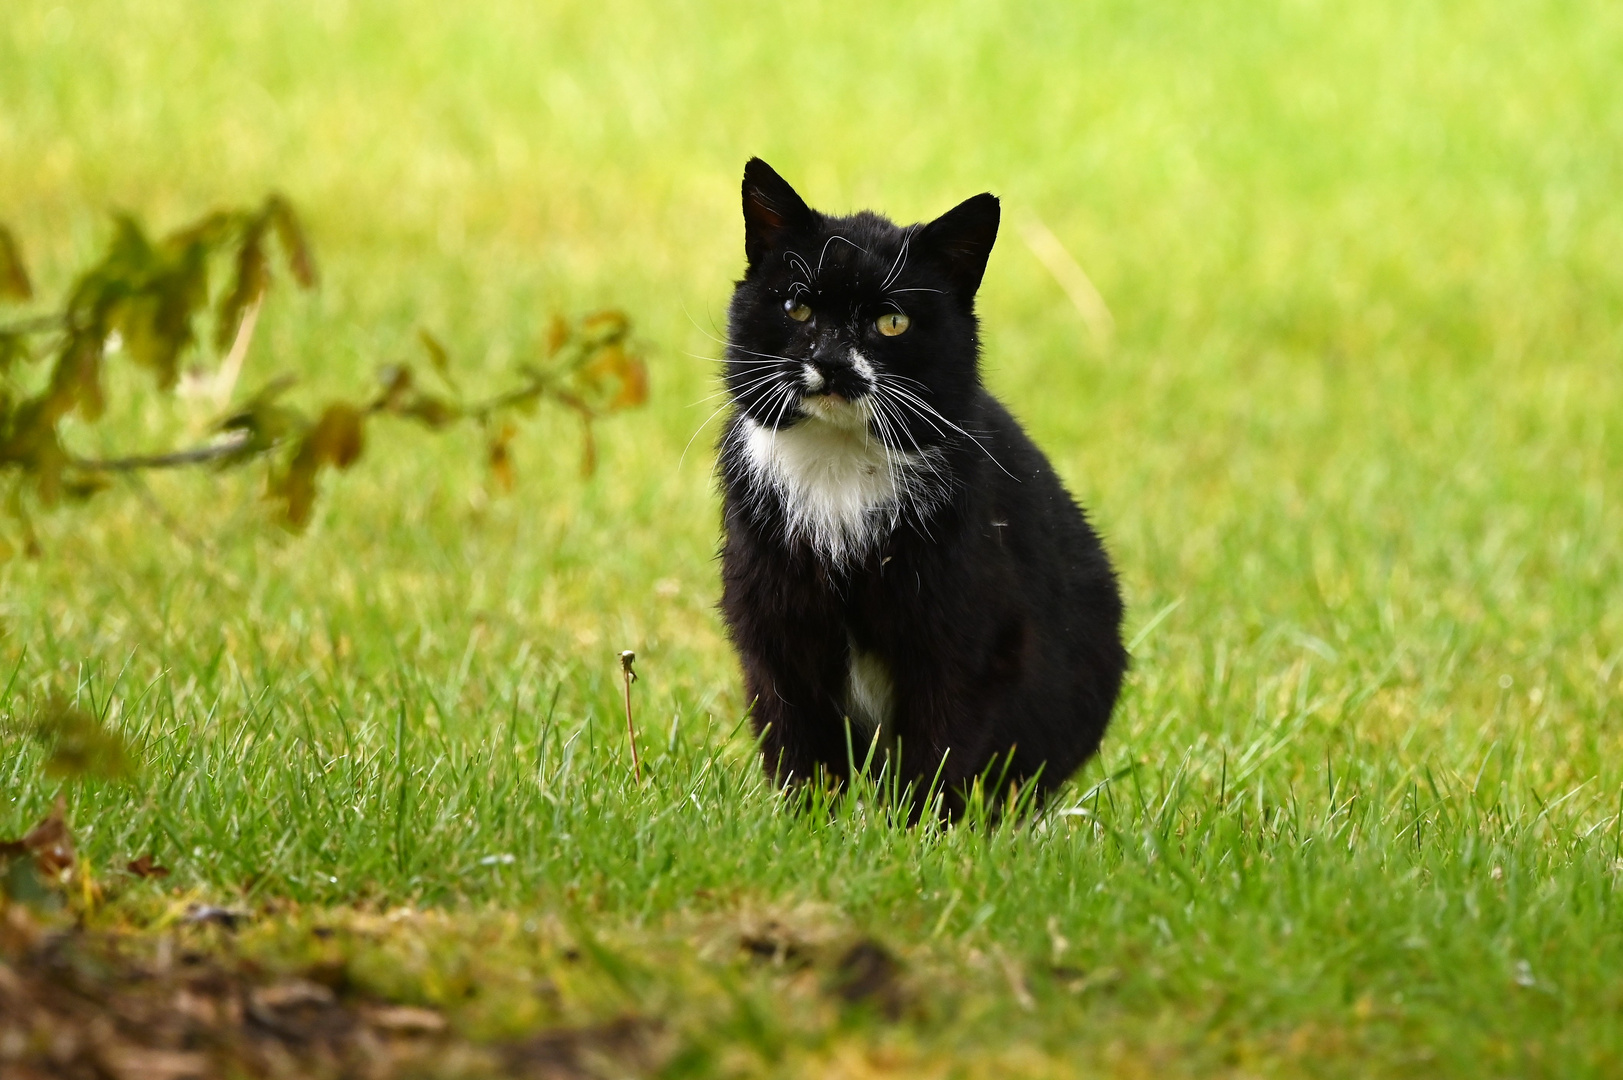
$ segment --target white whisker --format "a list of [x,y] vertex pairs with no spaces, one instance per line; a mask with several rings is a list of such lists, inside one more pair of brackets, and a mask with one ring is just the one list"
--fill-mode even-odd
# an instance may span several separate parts
[[735,351],[741,352],[748,356],[755,357],[778,360],[793,363],[801,362],[793,358],[776,354],[756,352],[729,343],[728,348]]
[[883,388],[883,392],[892,395],[894,399],[889,402],[894,408],[905,409],[916,415],[933,429],[937,435],[943,438],[949,437],[947,431],[940,426],[928,415],[909,403],[900,396],[902,392],[899,387],[887,386]]
[[890,270],[880,287],[881,291],[885,291],[899,276],[905,268],[913,229],[910,225],[904,232],[901,246]]
[[812,276],[814,279],[821,274],[828,247],[834,240],[842,240],[857,250],[866,253],[865,249],[842,235],[834,234],[826,239],[822,249],[816,271]]
[[677,468],[679,471],[685,460],[686,454],[698,436],[711,421],[731,404],[730,400],[717,408],[698,426],[685,445],[679,459]]
[[692,408],[706,403],[720,396],[725,395],[736,398],[745,396],[752,392],[755,388],[783,377],[785,373],[780,370],[773,370],[764,375],[757,375],[749,381],[736,387],[726,386],[691,403],[687,407]]
[[908,472],[900,486],[903,498],[896,517],[910,507],[913,511],[913,523],[927,538],[933,540],[933,534],[929,527],[929,510],[950,493],[950,484],[944,481],[938,470],[939,453],[923,449],[906,425],[902,417],[894,412],[895,403],[887,401],[876,393],[872,398],[876,416],[882,418],[883,431],[889,433],[896,429],[902,430],[914,447],[914,454],[910,457],[904,454],[894,456]]
[[687,357],[722,364],[734,364],[742,366],[765,366],[772,365],[781,366],[781,362],[794,362],[784,358],[743,359],[735,357],[711,357],[700,354],[690,353],[684,353]]
[[[896,425],[906,436],[913,445],[915,452],[922,455],[924,451],[911,431],[905,423],[905,418],[898,412],[894,412]],[[888,390],[881,386],[876,396],[881,402],[884,408],[895,411],[901,409],[901,401],[879,397]],[[941,435],[946,434],[936,427],[937,433]],[[926,416],[925,421],[935,427]]]
[[910,403],[915,408],[925,411],[971,441],[1002,471],[1011,478],[1019,482],[1019,478],[1002,465],[980,439],[944,416],[932,406],[909,391],[894,385],[891,389],[898,400]]
[[807,280],[808,284],[815,276],[806,262],[799,254],[793,251],[785,251],[784,258],[797,268]]

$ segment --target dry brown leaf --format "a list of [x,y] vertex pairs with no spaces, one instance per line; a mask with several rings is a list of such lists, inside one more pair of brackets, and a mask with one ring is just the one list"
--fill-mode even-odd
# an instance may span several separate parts
[[512,424],[504,424],[491,437],[489,445],[488,462],[493,478],[500,489],[505,492],[512,492],[516,479],[510,451],[510,443],[517,431]]
[[231,288],[221,298],[216,319],[216,347],[222,351],[228,349],[248,308],[262,297],[270,283],[269,263],[264,250],[265,223],[261,220],[246,230],[236,261],[236,275]]
[[22,838],[22,845],[32,854],[41,873],[48,877],[56,878],[74,865],[76,857],[72,838],[65,819],[66,809],[65,799],[59,795],[52,811]]
[[32,299],[33,294],[32,285],[24,263],[20,245],[8,227],[0,223],[0,297],[22,300]]
[[290,202],[281,195],[272,195],[266,202],[265,213],[276,232],[294,278],[301,287],[308,289],[314,287],[318,281],[318,274],[312,249],[309,244],[302,224]]
[[572,335],[568,322],[560,315],[555,314],[550,322],[545,347],[547,357],[555,356],[567,343]]
[[612,411],[642,404],[647,399],[648,383],[646,367],[642,360],[616,342],[599,348],[580,370],[576,379],[586,397],[595,403],[600,402],[605,410]]
[[364,414],[354,406],[343,403],[335,403],[328,406],[307,438],[319,461],[345,470],[359,458],[364,448]]
[[419,340],[428,355],[436,372],[449,383],[452,379],[449,350],[437,336],[425,328],[419,328],[418,333]]
[[125,871],[139,878],[163,878],[169,876],[171,872],[168,868],[157,864],[154,856],[149,853],[128,862]]
[[875,1007],[886,1017],[894,1019],[900,1015],[904,1002],[904,995],[900,981],[901,965],[882,944],[869,937],[856,942],[848,948],[837,964],[833,989],[839,997],[851,1004],[867,1004]]
[[629,320],[625,313],[616,309],[606,309],[587,316],[581,320],[579,328],[581,337],[589,343],[605,343],[619,340],[629,331]]

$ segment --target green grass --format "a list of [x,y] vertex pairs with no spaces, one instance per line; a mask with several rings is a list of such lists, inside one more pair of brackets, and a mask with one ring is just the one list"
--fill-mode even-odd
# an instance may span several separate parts
[[[129,487],[39,518],[43,557],[0,563],[0,647],[13,717],[60,693],[93,705],[141,747],[141,780],[67,788],[82,847],[99,867],[152,849],[185,893],[306,904],[441,905],[468,922],[466,941],[493,981],[525,918],[558,918],[653,959],[600,1000],[678,1015],[695,1071],[825,1071],[953,1074],[1604,1076],[1623,1071],[1623,821],[1623,258],[1623,10],[1602,3],[894,5],[379,4],[14,3],[0,22],[0,218],[15,226],[50,297],[98,249],[115,206],[167,225],[280,188],[304,211],[323,267],[320,293],[273,295],[244,382],[300,371],[306,400],[357,390],[428,325],[450,342],[474,387],[535,346],[551,313],[624,306],[653,360],[653,405],[603,425],[601,471],[583,481],[572,420],[544,410],[516,439],[517,491],[487,492],[476,441],[390,429],[353,473],[327,477],[313,528],[294,539],[272,525],[256,476],[155,476],[150,491],[195,539],[182,539]],[[1133,676],[1102,754],[1040,823],[997,829],[895,829],[865,801],[827,815],[786,812],[750,760],[737,672],[714,613],[717,516],[704,421],[723,306],[741,263],[737,176],[756,152],[831,211],[871,205],[912,221],[992,188],[1012,223],[1036,213],[1087,267],[1119,323],[1114,344],[1101,348],[1013,226],[1004,231],[981,295],[989,378],[1093,512],[1123,573],[1137,645]],[[769,917],[881,939],[905,959],[918,1005],[900,1024],[796,1012],[792,986],[708,946],[703,928]],[[132,376],[135,405],[74,437],[84,451],[164,444],[198,430],[206,416],[150,401]],[[56,796],[33,748],[0,736],[0,837],[23,830]],[[636,648],[648,782],[630,782],[615,654]],[[479,954],[488,920],[508,944]]]

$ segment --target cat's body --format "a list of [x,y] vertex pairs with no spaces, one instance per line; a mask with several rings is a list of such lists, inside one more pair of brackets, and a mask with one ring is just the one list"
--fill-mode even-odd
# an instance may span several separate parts
[[980,384],[974,298],[998,225],[997,200],[980,195],[927,226],[900,228],[872,213],[837,219],[814,213],[764,162],[746,168],[744,191],[748,272],[736,290],[730,314],[727,382],[734,408],[720,446],[724,498],[723,612],[741,659],[767,766],[781,781],[844,776],[873,749],[920,792],[938,781],[952,811],[969,783],[989,769],[1007,783],[1035,778],[1044,791],[1061,782],[1094,752],[1108,722],[1126,665],[1118,588],[1103,548],[1044,457],[1009,414]]

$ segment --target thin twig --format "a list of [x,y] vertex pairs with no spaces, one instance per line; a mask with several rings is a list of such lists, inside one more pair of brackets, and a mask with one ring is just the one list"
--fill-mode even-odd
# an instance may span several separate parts
[[90,472],[130,472],[142,470],[184,467],[218,460],[240,452],[249,440],[250,434],[245,431],[232,431],[218,441],[184,450],[152,455],[139,455],[109,459],[93,459],[75,458],[72,462],[73,468]]
[[496,412],[533,401],[549,395],[561,404],[589,416],[595,416],[595,411],[582,399],[559,384],[557,374],[526,367],[522,372],[529,381],[525,385],[464,407],[463,414],[482,422]]
[[1019,230],[1028,247],[1060,285],[1082,317],[1092,337],[1102,347],[1109,347],[1115,331],[1115,320],[1102,296],[1076,259],[1059,239],[1035,213],[1027,213],[1018,222]]

